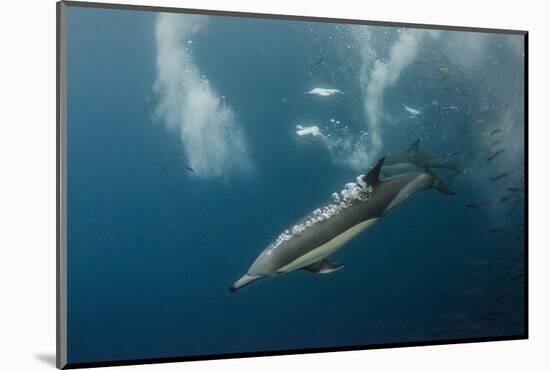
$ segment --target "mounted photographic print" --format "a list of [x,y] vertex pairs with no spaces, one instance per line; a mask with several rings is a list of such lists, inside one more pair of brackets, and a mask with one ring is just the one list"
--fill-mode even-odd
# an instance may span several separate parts
[[527,338],[527,95],[527,32],[483,29],[76,2],[58,2],[58,268],[57,367],[69,368],[408,346]]

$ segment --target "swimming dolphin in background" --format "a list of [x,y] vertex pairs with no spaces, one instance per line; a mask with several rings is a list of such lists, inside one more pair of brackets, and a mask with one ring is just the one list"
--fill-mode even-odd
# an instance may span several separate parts
[[310,144],[314,143],[315,144],[324,144],[327,138],[321,131],[318,126],[314,125],[310,126],[303,126],[299,124],[296,127],[296,137],[302,142]]
[[404,104],[402,104],[403,107],[407,113],[409,113],[411,118],[415,118],[414,117],[421,114],[421,111],[416,109],[411,108]]
[[[391,174],[410,172],[418,171],[427,167],[445,169],[452,171],[458,174],[463,174],[467,166],[463,163],[450,159],[451,156],[447,155],[435,156],[421,150],[419,146],[420,140],[418,139],[403,152],[393,155],[387,157],[384,163],[383,172]],[[466,162],[470,162],[474,159],[469,155]]]
[[337,89],[319,88],[315,88],[303,94],[307,95],[320,96],[326,97],[327,96],[331,96],[337,94],[342,94],[344,93]]
[[343,268],[343,264],[326,258],[347,243],[347,242],[373,224],[391,210],[417,192],[434,188],[446,195],[456,194],[428,169],[424,172],[409,173],[380,180],[379,176],[384,157],[365,175],[358,176],[356,183],[348,183],[340,193],[333,193],[332,201],[310,213],[283,233],[263,250],[253,263],[246,274],[236,281],[228,290],[232,292],[262,278],[271,277],[301,269],[320,274],[330,273]]

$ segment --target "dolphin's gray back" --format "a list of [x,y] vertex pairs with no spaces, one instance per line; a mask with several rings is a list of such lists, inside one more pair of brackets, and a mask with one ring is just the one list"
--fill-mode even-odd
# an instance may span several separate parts
[[[381,217],[403,187],[418,174],[406,174],[382,180],[373,190],[369,199],[365,201],[357,201],[347,208],[323,222],[312,225],[298,235],[294,236],[277,247],[273,248],[275,242],[269,245],[260,255],[248,271],[252,274],[261,275],[270,275],[300,257],[335,238],[356,225],[368,220]],[[299,224],[310,217],[311,213],[295,223]]]
[[[355,183],[348,183],[340,193],[333,193],[332,197],[333,201],[307,215],[283,233],[279,237],[260,253],[246,274],[234,282],[228,289],[232,292],[262,278],[303,268],[316,273],[328,273],[340,269],[343,265],[329,261],[326,257],[333,253],[344,244],[379,218],[418,191],[434,188],[446,195],[456,194],[446,186],[447,185],[427,168],[422,172],[402,174],[380,180],[380,172],[385,158],[381,158],[367,174],[359,176]],[[413,146],[418,147],[417,141]]]

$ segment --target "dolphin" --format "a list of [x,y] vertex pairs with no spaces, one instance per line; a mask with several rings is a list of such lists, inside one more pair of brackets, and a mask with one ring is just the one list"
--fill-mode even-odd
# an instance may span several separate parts
[[252,264],[246,274],[232,284],[228,291],[233,292],[255,281],[302,269],[315,273],[324,274],[336,272],[345,266],[341,263],[326,258],[367,228],[372,225],[391,210],[417,192],[423,190],[434,188],[446,195],[456,194],[447,187],[448,186],[428,169],[422,172],[409,173],[382,179],[378,177],[385,158],[381,158],[367,174],[358,176],[355,182],[346,184],[341,193],[332,193],[332,200],[304,217],[280,235],[263,250]]
[[[384,162],[383,173],[386,174],[393,174],[409,172],[416,172],[425,168],[425,167],[445,169],[455,172],[457,174],[464,174],[467,166],[463,163],[451,159],[449,155],[434,156],[420,149],[420,140],[418,139],[404,151],[395,155],[388,156]],[[472,156],[468,155],[466,159],[466,165],[470,165],[473,160]]]
[[334,95],[339,94],[343,94],[343,92],[337,89],[321,88],[313,88],[313,89],[309,91],[304,93],[306,95],[321,96],[325,97]]
[[309,144],[320,144],[322,145],[326,143],[327,138],[321,131],[318,126],[314,125],[310,126],[303,126],[299,124],[296,127],[296,136],[299,140],[301,142]]
[[403,107],[407,113],[409,113],[411,118],[415,118],[413,117],[421,114],[421,111],[410,107],[404,104],[402,104]]

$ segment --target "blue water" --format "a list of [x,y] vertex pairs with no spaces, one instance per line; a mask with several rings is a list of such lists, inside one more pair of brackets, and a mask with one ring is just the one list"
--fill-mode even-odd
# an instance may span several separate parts
[[[524,210],[521,195],[507,202],[500,199],[512,193],[505,188],[523,186],[523,60],[520,35],[460,34],[444,30],[439,39],[425,36],[416,54],[384,90],[380,127],[383,143],[377,150],[377,157],[402,151],[419,137],[422,149],[436,155],[459,147],[466,151],[451,159],[464,162],[468,152],[475,158],[464,175],[452,180],[450,171],[435,170],[458,194],[449,198],[432,190],[416,194],[333,255],[347,266],[334,274],[320,275],[299,271],[267,279],[230,294],[228,287],[245,273],[260,251],[296,220],[325,202],[332,193],[367,169],[377,158],[368,158],[362,171],[345,160],[348,152],[340,147],[330,150],[295,139],[295,124],[315,121],[325,130],[331,130],[329,118],[336,118],[348,127],[332,132],[352,141],[361,133],[374,131],[365,112],[365,85],[360,82],[365,61],[350,35],[355,26],[275,20],[211,17],[203,30],[193,35],[193,60],[214,90],[231,108],[246,145],[247,170],[228,166],[222,175],[211,175],[194,167],[189,152],[192,136],[181,135],[155,113],[157,102],[145,103],[157,77],[156,13],[69,7],[68,22],[68,360],[73,363],[199,355],[520,335],[524,333],[523,229]],[[390,48],[404,30],[370,27],[374,35],[369,44],[379,61],[391,63]],[[318,86],[340,88],[345,95],[323,98],[304,96],[304,92]],[[421,118],[410,118],[401,104],[422,110]],[[453,60],[468,52],[480,52],[470,60]],[[447,102],[459,107],[457,112],[439,109]],[[506,151],[489,162],[487,158],[499,148]],[[491,202],[478,208],[467,208],[466,203]],[[503,143],[490,147],[488,142],[500,138]],[[508,177],[491,182],[491,178],[503,173]],[[449,45],[462,45],[465,49],[449,50]],[[227,161],[238,162],[240,158],[228,156]],[[214,144],[206,150],[217,151],[220,147]],[[455,44],[440,41],[448,36]]]

